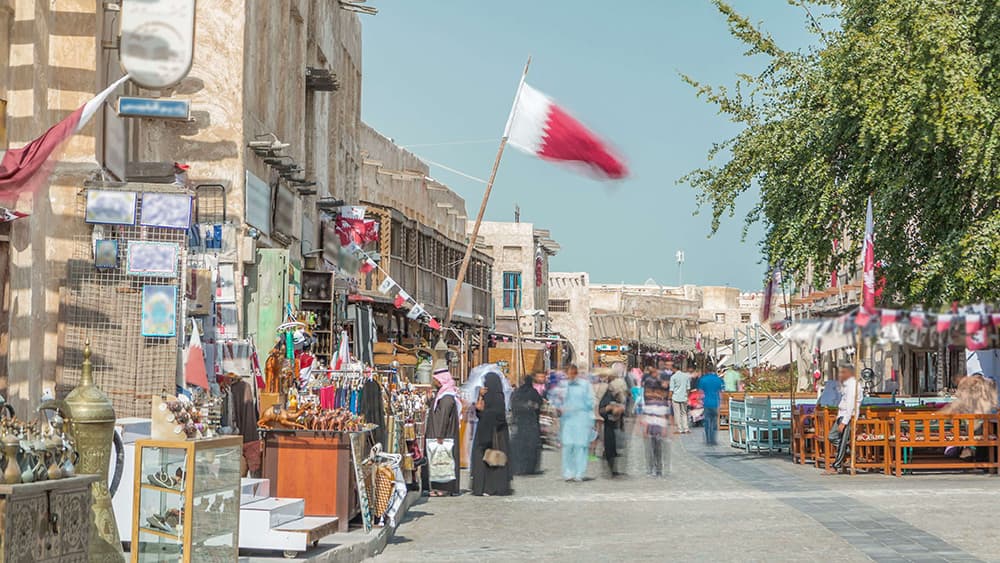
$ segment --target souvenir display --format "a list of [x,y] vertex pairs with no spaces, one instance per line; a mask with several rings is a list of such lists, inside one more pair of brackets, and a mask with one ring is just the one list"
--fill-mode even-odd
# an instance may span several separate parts
[[374,425],[365,423],[363,416],[358,415],[345,408],[329,409],[322,408],[317,402],[286,408],[276,405],[264,412],[258,421],[258,427],[270,430],[291,429],[336,432],[357,432],[374,429]]
[[[239,435],[182,441],[138,440],[135,445],[136,457],[135,505],[132,517],[132,545],[139,560],[162,560],[163,553],[171,553],[173,561],[236,560],[238,554],[239,512],[242,439]],[[169,400],[166,411],[177,417],[196,413],[197,409],[189,411],[183,401]]]
[[76,467],[80,457],[72,441],[66,433],[62,416],[57,413],[48,419],[40,415],[38,419],[30,422],[21,420],[12,416],[0,416],[0,475],[4,484],[30,483],[76,476]]
[[[171,399],[161,394],[159,406],[153,414],[172,425],[174,434],[183,436],[188,439],[212,438],[218,434],[221,421],[221,399],[208,397],[202,393],[197,395],[194,401],[183,395]],[[172,477],[183,478],[179,475]]]

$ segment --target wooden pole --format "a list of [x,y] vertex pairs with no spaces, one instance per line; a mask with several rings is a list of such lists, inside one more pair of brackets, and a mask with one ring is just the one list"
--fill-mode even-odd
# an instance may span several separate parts
[[[481,203],[460,268],[454,289],[449,303],[447,315],[442,324],[446,325],[450,324],[467,271],[478,236],[479,231],[498,170],[504,150],[508,141],[508,130],[504,134],[501,140],[491,172],[483,196]],[[515,109],[532,59],[529,57],[523,72],[514,102]]]
[[855,465],[856,457],[856,432],[857,420],[860,414],[860,407],[859,394],[861,393],[860,384],[861,379],[860,374],[861,367],[860,363],[862,356],[861,350],[863,342],[862,330],[858,327],[857,331],[855,355],[855,376],[856,380],[855,385],[855,403],[853,406],[853,414],[851,422],[850,434],[851,462],[851,476],[856,475],[856,469]]

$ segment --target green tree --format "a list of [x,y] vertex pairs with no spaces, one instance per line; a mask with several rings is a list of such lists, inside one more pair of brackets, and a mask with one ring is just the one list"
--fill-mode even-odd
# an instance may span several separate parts
[[[794,51],[781,49],[771,36],[720,0],[712,1],[728,19],[729,33],[747,45],[746,55],[768,57],[767,69],[756,75],[740,74],[734,88],[701,84],[692,76],[682,76],[699,94],[743,128],[738,135],[711,147],[708,166],[693,171],[680,180],[699,190],[699,204],[711,208],[713,234],[724,217],[732,217],[737,196],[757,188],[761,197],[746,218],[747,225],[760,221],[766,230],[761,249],[770,264],[781,260],[799,280],[812,271],[818,283],[834,269],[855,268],[864,226],[864,203],[870,194],[875,203],[876,259],[884,261],[887,299],[904,304],[940,305],[950,302],[1000,299],[1000,133],[996,128],[1000,110],[1000,14],[992,0],[788,0],[803,8],[805,24],[817,35],[816,47]],[[834,253],[834,238],[849,241]]]

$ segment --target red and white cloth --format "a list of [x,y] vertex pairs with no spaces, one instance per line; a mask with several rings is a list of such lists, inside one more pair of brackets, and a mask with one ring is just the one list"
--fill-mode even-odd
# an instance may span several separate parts
[[873,214],[872,199],[870,196],[867,201],[865,231],[863,249],[863,271],[862,308],[869,314],[873,314],[875,310],[875,296],[876,292],[875,279],[875,267],[873,237]]
[[546,160],[584,165],[592,172],[605,179],[623,179],[629,174],[623,159],[615,154],[610,144],[597,136],[545,94],[522,82],[504,132],[509,144],[523,151]]
[[47,164],[53,161],[52,156],[69,138],[82,130],[98,111],[105,101],[115,90],[130,78],[127,74],[37,138],[20,148],[7,150],[0,161],[0,200],[14,200],[22,193],[34,192],[44,184],[52,170]]

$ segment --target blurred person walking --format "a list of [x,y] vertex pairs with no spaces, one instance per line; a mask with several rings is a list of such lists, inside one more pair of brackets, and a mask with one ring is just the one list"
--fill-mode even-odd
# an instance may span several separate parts
[[647,466],[647,474],[652,477],[662,477],[664,473],[664,452],[667,445],[664,441],[667,433],[667,417],[669,410],[668,401],[669,401],[667,385],[655,373],[644,380],[643,413],[640,418],[640,424],[641,434],[645,443]]
[[710,446],[717,446],[717,438],[719,415],[719,410],[721,403],[721,394],[726,385],[723,379],[714,371],[710,371],[699,378],[698,383],[698,389],[702,391],[703,395],[704,423],[706,444]]
[[539,420],[543,399],[537,388],[540,384],[544,392],[545,373],[538,373],[531,376],[526,376],[522,384],[512,393],[511,402],[513,433],[511,437],[512,467],[514,475],[532,475],[540,473],[541,450],[542,446]]
[[[503,496],[513,493],[511,486],[512,476],[510,458],[510,440],[506,414],[505,400],[500,376],[495,373],[490,373],[485,376],[485,383],[476,406],[479,421],[475,431],[471,460],[472,493],[477,496]],[[502,460],[497,460],[496,452],[502,453]]]
[[670,396],[670,400],[672,401],[675,432],[679,434],[689,433],[690,429],[688,417],[688,394],[690,390],[691,379],[691,375],[683,371],[676,371],[671,375],[669,384]]
[[566,371],[567,380],[564,384],[561,401],[558,406],[560,414],[560,435],[562,451],[562,470],[564,479],[568,481],[582,481],[586,475],[589,447],[594,429],[594,401],[590,383],[584,378],[580,377],[576,365],[570,365]]
[[628,386],[623,377],[616,377],[608,384],[607,389],[601,399],[598,410],[602,418],[603,430],[604,458],[608,466],[608,470],[611,477],[616,477],[622,475],[618,470],[618,459],[621,454],[621,445],[618,439],[624,427],[624,417],[628,395]]
[[[430,496],[439,497],[460,494],[460,476],[459,427],[461,415],[461,404],[458,393],[458,389],[449,370],[445,368],[435,370],[432,382],[437,391],[430,411],[427,418],[425,433],[426,443],[425,451],[432,462],[437,458],[438,447],[446,447],[449,441],[451,445],[450,451],[455,472],[449,474],[454,479],[442,481],[431,481],[431,489]],[[440,459],[447,460],[447,451],[445,451]]]

